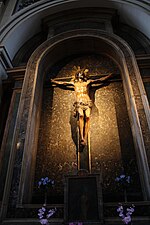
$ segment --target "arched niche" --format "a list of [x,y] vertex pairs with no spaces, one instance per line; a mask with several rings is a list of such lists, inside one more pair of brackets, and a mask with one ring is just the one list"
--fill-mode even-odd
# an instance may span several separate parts
[[[90,29],[92,30],[79,30],[63,33],[52,38],[43,43],[42,45],[37,48],[28,61],[22,93],[18,113],[13,145],[11,151],[11,155],[8,170],[5,192],[3,201],[7,206],[8,196],[8,192],[10,189],[10,201],[20,204],[30,202],[33,179],[34,175],[39,126],[42,95],[43,83],[44,78],[53,64],[67,56],[80,53],[103,53],[113,59],[120,69],[122,76],[123,84],[131,127],[133,135],[137,158],[139,170],[143,171],[140,178],[144,197],[145,200],[150,199],[149,169],[148,164],[148,141],[146,137],[143,133],[143,130],[148,136],[149,128],[149,119],[148,121],[149,112],[147,99],[144,90],[135,58],[131,50],[123,40],[114,35],[104,32]],[[16,150],[16,144],[20,142],[20,148]],[[12,188],[11,185],[11,177],[12,179]]]
[[[85,2],[81,0],[68,1],[68,2],[60,0],[58,1],[48,1],[41,2],[37,2],[14,14],[10,18],[6,24],[1,28],[2,38],[3,42],[2,42],[5,46],[11,59],[12,59],[17,50],[22,46],[25,41],[37,33],[40,29],[41,20],[46,16],[64,10],[68,10],[66,9],[72,10],[73,8],[92,7],[98,8],[99,7],[105,7],[116,8],[118,11],[122,21],[125,23],[129,24],[144,33],[148,38],[150,35],[149,29],[147,27],[146,21],[148,21],[149,17],[148,7],[146,2],[132,1],[125,2],[122,0],[116,0],[107,2],[103,0],[100,1],[96,0],[92,2],[88,0]],[[15,37],[16,32],[20,33],[23,36],[19,37]],[[13,39],[13,45],[11,44]],[[5,22],[5,17],[3,22]]]

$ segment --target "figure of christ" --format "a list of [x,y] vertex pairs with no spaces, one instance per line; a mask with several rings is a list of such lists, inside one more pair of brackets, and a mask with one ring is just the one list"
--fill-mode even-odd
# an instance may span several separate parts
[[103,83],[107,80],[112,76],[112,73],[108,75],[107,76],[92,80],[93,79],[88,79],[88,69],[80,69],[80,67],[79,66],[77,72],[75,75],[69,82],[65,81],[58,81],[56,77],[56,79],[51,79],[51,82],[56,85],[62,85],[69,86],[73,86],[75,91],[76,99],[75,103],[73,105],[75,108],[75,116],[78,116],[79,124],[79,129],[80,135],[81,145],[86,145],[87,138],[90,126],[90,117],[92,105],[92,102],[89,96],[89,88],[91,84],[96,83]]

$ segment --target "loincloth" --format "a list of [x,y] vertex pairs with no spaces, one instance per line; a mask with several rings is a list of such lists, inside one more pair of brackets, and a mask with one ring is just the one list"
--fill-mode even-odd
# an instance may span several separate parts
[[76,112],[80,109],[82,109],[84,111],[90,108],[92,108],[92,104],[93,105],[91,100],[89,100],[85,102],[76,102],[73,104],[74,108],[75,113]]

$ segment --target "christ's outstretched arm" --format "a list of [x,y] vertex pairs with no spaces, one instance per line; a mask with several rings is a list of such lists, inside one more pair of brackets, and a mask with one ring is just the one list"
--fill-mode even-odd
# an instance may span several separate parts
[[55,79],[51,79],[51,83],[57,85],[62,85],[69,86],[73,86],[74,85],[73,82],[69,81],[71,82],[63,81],[58,81]]
[[107,80],[112,77],[113,73],[111,73],[108,75],[97,79],[91,80],[89,80],[91,84],[94,83],[102,83],[106,81]]

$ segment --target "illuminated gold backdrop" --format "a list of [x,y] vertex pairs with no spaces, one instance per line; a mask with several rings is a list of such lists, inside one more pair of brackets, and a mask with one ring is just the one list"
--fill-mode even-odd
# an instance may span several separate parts
[[[130,159],[134,159],[132,138],[126,106],[121,79],[119,81],[115,80],[102,87],[96,85],[90,88],[90,95],[94,105],[92,109],[90,130],[91,142],[91,152],[92,172],[97,172],[102,171],[104,184],[104,192],[108,190],[111,191],[115,191],[114,178],[121,172],[122,164],[122,157],[125,156],[125,162]],[[77,163],[76,150],[76,120],[73,116],[73,110],[72,106],[74,101],[74,90],[63,89],[59,87],[49,87],[44,88],[40,130],[39,135],[39,142],[38,146],[36,170],[35,179],[35,183],[42,177],[48,176],[56,181],[55,191],[55,195],[59,196],[63,195],[63,178],[64,174],[75,174],[77,170],[76,163]],[[95,56],[81,56],[72,60],[62,67],[59,72],[55,74],[55,69],[50,72],[52,76],[56,75],[56,77],[70,77],[74,71],[74,66],[81,66],[89,69],[89,74],[97,75],[103,73],[118,72],[117,67],[111,59],[105,56]],[[49,76],[46,81],[50,82]]]

